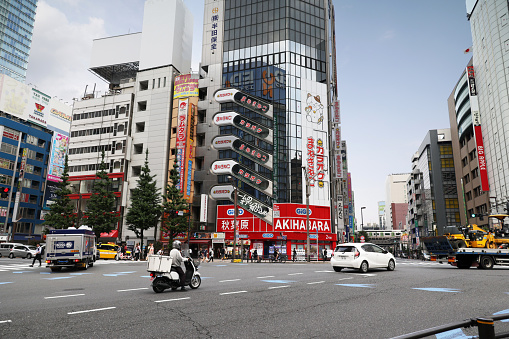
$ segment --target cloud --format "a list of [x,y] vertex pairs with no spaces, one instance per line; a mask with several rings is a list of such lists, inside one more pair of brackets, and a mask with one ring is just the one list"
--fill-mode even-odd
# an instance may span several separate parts
[[73,98],[82,97],[86,85],[97,83],[107,87],[103,82],[88,71],[90,61],[92,42],[95,39],[106,36],[104,25],[104,20],[98,18],[90,17],[82,23],[71,23],[63,12],[51,6],[46,1],[41,1],[38,5],[29,60],[26,83],[31,83],[43,92],[51,96],[56,96],[70,103]]
[[393,30],[387,30],[380,36],[378,40],[380,41],[384,41],[391,40],[395,37],[395,31]]

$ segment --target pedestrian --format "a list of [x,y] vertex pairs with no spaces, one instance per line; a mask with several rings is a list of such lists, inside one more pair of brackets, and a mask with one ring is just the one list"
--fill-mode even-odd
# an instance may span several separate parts
[[296,260],[297,255],[296,248],[293,249],[292,257],[292,261],[295,262]]
[[223,261],[225,257],[225,251],[224,247],[221,247],[220,251],[220,255],[221,261]]
[[327,261],[327,250],[325,247],[323,250],[323,258],[324,262]]
[[145,245],[143,251],[143,256],[142,260],[146,260],[147,259],[148,249],[148,245]]
[[251,263],[253,260],[253,256],[257,262],[258,260],[258,254],[257,249],[254,249],[254,251],[252,255],[252,258]]
[[29,266],[32,267],[33,267],[36,260],[40,261],[39,262],[39,266],[40,268],[42,264],[41,261],[42,249],[40,245],[41,244],[37,244],[37,247],[35,256],[31,265]]
[[209,261],[213,262],[214,256],[214,251],[212,247],[209,252]]
[[154,253],[154,247],[152,243],[150,244],[149,245],[148,252],[148,256],[153,255]]
[[139,261],[140,257],[141,248],[140,247],[139,243],[137,243],[134,250],[134,261]]

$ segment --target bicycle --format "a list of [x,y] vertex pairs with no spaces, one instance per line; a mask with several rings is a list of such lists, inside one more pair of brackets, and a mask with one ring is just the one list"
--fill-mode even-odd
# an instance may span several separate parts
[[272,263],[277,262],[282,263],[286,263],[287,259],[287,255],[285,254],[279,254],[277,258],[275,258],[272,254],[270,257],[270,262]]

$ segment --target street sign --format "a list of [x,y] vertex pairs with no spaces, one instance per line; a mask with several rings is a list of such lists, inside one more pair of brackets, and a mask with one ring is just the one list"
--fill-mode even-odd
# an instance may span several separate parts
[[365,237],[364,236],[360,236],[360,242],[363,243],[365,242]]

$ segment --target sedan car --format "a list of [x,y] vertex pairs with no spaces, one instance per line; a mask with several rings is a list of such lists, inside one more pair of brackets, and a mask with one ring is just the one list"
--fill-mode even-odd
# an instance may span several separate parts
[[396,262],[394,257],[391,253],[376,245],[371,243],[346,243],[337,245],[331,258],[331,265],[336,272],[340,272],[344,268],[356,269],[365,274],[370,268],[385,268],[392,272],[395,268]]
[[13,258],[18,257],[30,259],[35,256],[36,252],[36,247],[34,246],[20,245],[14,245],[16,246],[12,247],[10,252],[8,256],[12,259]]
[[113,243],[99,243],[97,246],[97,250],[99,253],[99,259],[113,259],[118,260],[129,257],[131,256],[131,252],[127,250],[125,255],[124,256],[120,250],[120,246],[117,245]]

